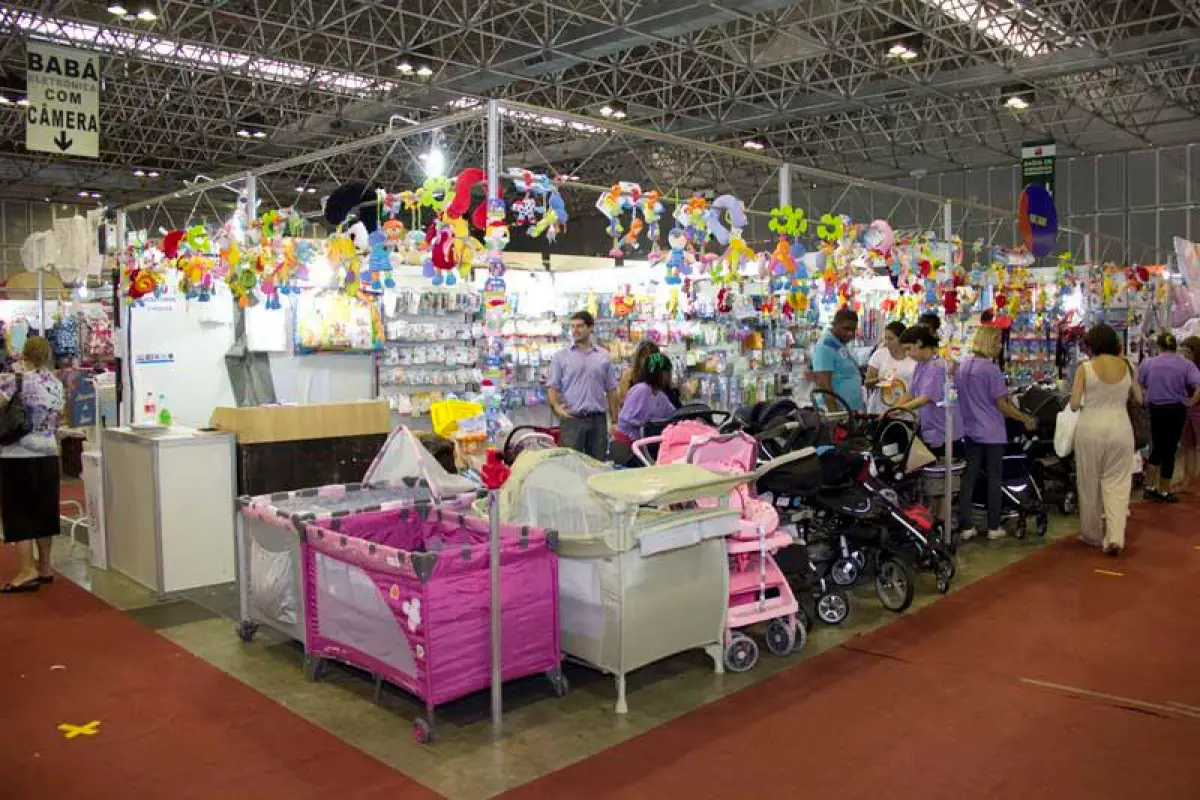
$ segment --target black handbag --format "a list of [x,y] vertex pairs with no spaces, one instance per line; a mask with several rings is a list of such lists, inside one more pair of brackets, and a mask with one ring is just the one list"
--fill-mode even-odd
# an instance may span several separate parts
[[[1140,450],[1149,445],[1151,440],[1151,431],[1147,406],[1135,402],[1131,389],[1130,395],[1127,400],[1127,411],[1133,431],[1135,443],[1135,449]],[[1131,380],[1136,381],[1137,379],[1131,364],[1127,360],[1127,365],[1129,369]]]
[[22,394],[23,384],[23,377],[20,373],[16,375],[16,389],[12,397],[0,412],[0,445],[6,446],[15,444],[31,432],[32,428]]

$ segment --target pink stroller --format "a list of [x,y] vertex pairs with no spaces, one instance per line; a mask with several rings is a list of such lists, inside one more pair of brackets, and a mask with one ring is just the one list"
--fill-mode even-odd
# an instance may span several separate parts
[[[767,622],[765,644],[772,654],[783,656],[803,647],[806,640],[806,629],[798,621],[799,603],[773,557],[777,551],[792,544],[791,538],[779,528],[778,514],[770,504],[754,498],[748,486],[738,486],[728,499],[730,506],[741,511],[741,530],[727,540],[730,569],[724,662],[729,671],[742,672],[754,668],[759,656],[758,644],[743,631],[750,626]],[[645,448],[653,444],[659,444],[656,463],[660,465],[684,460],[717,472],[753,473],[756,469],[757,441],[742,432],[725,435],[698,421],[689,420],[667,427],[661,436],[639,440],[633,446],[634,453],[649,466]],[[707,501],[714,505],[720,501]]]

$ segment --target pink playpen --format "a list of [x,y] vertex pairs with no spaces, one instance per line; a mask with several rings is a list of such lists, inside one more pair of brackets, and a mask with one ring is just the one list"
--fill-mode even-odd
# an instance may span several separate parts
[[[487,521],[437,506],[416,505],[319,520],[304,525],[303,560],[307,653],[316,660],[316,677],[327,659],[346,663],[374,674],[378,693],[384,680],[411,693],[425,703],[427,715],[414,721],[414,736],[423,743],[433,738],[435,707],[490,686],[489,530]],[[542,529],[505,524],[501,527],[502,679],[507,681],[545,672],[560,697],[568,689],[560,668],[557,559],[554,552],[555,538]]]

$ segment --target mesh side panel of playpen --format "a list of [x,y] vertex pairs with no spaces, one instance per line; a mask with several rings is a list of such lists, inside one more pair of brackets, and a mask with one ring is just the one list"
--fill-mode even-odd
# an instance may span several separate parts
[[589,492],[587,481],[591,476],[609,471],[611,467],[577,453],[561,450],[522,453],[501,495],[501,511],[505,520],[581,535],[600,534],[614,530],[615,522],[609,509]]

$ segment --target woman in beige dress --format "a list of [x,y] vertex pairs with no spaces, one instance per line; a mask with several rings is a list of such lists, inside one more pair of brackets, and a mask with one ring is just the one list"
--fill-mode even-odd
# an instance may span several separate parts
[[1084,337],[1083,346],[1091,358],[1076,370],[1070,402],[1071,407],[1081,413],[1075,432],[1074,447],[1080,510],[1081,537],[1086,543],[1102,548],[1106,554],[1119,555],[1124,549],[1133,468],[1134,436],[1127,409],[1127,402],[1131,396],[1139,404],[1143,402],[1142,388],[1132,380],[1132,367],[1121,354],[1121,343],[1114,329],[1107,325],[1099,324],[1090,329]]

